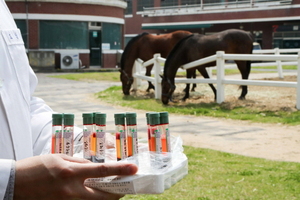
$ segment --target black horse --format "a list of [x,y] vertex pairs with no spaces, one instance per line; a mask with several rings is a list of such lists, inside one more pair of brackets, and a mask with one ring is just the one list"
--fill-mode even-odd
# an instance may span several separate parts
[[[172,50],[168,56],[165,63],[163,76],[162,77],[162,97],[161,97],[163,104],[168,104],[176,87],[174,83],[176,74],[178,69],[181,65],[213,55],[218,51],[224,51],[225,53],[246,54],[251,54],[253,47],[253,38],[251,34],[242,30],[233,29],[229,29],[212,35],[204,35],[194,34],[187,37],[181,40]],[[251,61],[244,61],[236,60],[235,63],[236,63],[241,74],[243,79],[248,79],[250,73],[251,67]],[[209,78],[206,67],[216,66],[216,62],[213,62],[202,65],[187,70],[193,71],[198,70],[204,78]],[[244,99],[248,91],[247,86],[242,86],[242,92],[239,99]],[[188,87],[185,91],[186,93],[183,100],[187,99],[189,96],[189,84]],[[213,84],[209,84],[213,91],[216,99],[216,90]]]
[[[137,58],[139,58],[145,61],[152,59],[155,53],[160,53],[163,58],[167,57],[170,52],[175,45],[179,41],[183,38],[187,36],[192,34],[191,32],[178,30],[180,31],[175,31],[167,34],[161,35],[154,35],[147,33],[143,33],[138,35],[130,40],[126,46],[122,55],[120,65],[120,79],[122,83],[122,88],[124,95],[129,95],[131,86],[133,82],[133,78],[132,73],[134,63]],[[146,75],[151,77],[151,71],[154,65],[151,65],[146,68]],[[154,88],[153,84],[150,81],[148,86],[147,91]]]

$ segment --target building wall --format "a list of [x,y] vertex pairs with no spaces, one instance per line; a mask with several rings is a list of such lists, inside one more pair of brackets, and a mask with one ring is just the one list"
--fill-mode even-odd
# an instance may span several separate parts
[[[183,9],[178,8],[178,12],[171,12],[168,14],[150,14],[150,15],[146,12],[138,12],[133,9],[132,15],[125,18],[126,22],[125,35],[134,35],[146,31],[152,33],[166,33],[175,31],[175,29],[162,28],[152,29],[148,29],[146,25],[157,25],[163,27],[168,27],[168,25],[177,24],[185,25],[189,24],[210,25],[210,27],[200,28],[184,28],[184,26],[178,26],[178,29],[181,29],[204,34],[209,33],[216,32],[231,28],[243,29],[253,33],[257,37],[263,48],[273,48],[273,26],[279,26],[289,24],[293,24],[300,25],[300,0],[293,0],[290,5],[266,6],[242,8],[240,9],[223,9],[201,10],[200,7],[197,13],[193,12],[189,13],[187,10],[185,14]],[[154,0],[155,7],[160,7],[160,0]],[[132,0],[132,7],[134,8],[138,0]],[[177,4],[181,4],[179,0]],[[165,9],[162,6],[161,9]],[[157,9],[155,13],[158,13]]]
[[[106,0],[108,1],[101,0],[97,1],[85,0],[73,0],[72,2],[65,0],[39,0],[41,1],[28,0],[27,3],[24,1],[7,0],[6,2],[15,19],[28,21],[27,25],[28,37],[28,41],[27,48],[30,50],[36,50],[41,48],[40,39],[40,28],[39,24],[40,20],[59,21],[80,21],[88,23],[89,22],[97,22],[109,24],[117,24],[122,26],[120,35],[123,35],[124,17],[124,10],[126,7],[126,2],[119,0]],[[79,53],[82,65],[88,67],[90,66],[89,49],[80,49]],[[64,52],[64,49],[54,49],[56,53],[56,67],[60,66],[59,58],[60,52]],[[121,46],[123,45],[123,41],[121,41]]]

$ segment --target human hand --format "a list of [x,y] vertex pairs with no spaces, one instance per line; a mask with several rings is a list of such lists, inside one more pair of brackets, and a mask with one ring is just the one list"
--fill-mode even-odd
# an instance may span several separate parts
[[62,154],[51,154],[47,155],[37,156],[21,160],[16,162],[16,172],[14,194],[14,200],[22,199],[23,200],[31,200],[35,199],[42,200],[63,200],[76,199],[101,200],[107,199],[109,200],[120,199],[123,195],[107,193],[84,186],[84,181],[88,178],[93,178],[117,175],[134,175],[137,171],[137,166],[133,164],[118,163],[110,164],[100,164],[92,163],[84,159],[72,157]]

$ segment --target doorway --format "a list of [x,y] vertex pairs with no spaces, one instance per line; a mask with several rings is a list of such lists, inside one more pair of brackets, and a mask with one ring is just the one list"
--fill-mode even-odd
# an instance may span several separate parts
[[90,30],[89,33],[89,39],[90,57],[90,65],[93,66],[101,66],[101,55],[102,51],[101,46],[102,42],[101,35],[101,30]]

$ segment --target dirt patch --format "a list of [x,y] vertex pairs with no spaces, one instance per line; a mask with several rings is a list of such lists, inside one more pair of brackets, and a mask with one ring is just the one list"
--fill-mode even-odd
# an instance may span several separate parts
[[[245,100],[239,100],[238,97],[240,96],[241,90],[238,85],[225,85],[225,100],[220,106],[230,109],[237,107],[245,107],[263,111],[283,111],[292,112],[297,111],[296,107],[296,88],[279,87],[259,86],[248,86],[248,93]],[[190,103],[196,104],[203,103],[210,103],[215,102],[213,93],[210,87],[206,84],[198,84],[194,92],[190,92],[190,98],[185,101],[181,101],[184,95],[183,89],[185,88],[185,84],[177,84],[176,89],[173,95],[173,99],[175,102],[170,104],[182,105]],[[146,92],[147,85],[143,85],[133,94],[139,97],[145,98],[154,98],[154,91]],[[282,81],[297,82],[297,76],[285,76],[283,79],[279,78],[265,78],[259,80],[276,81]]]

